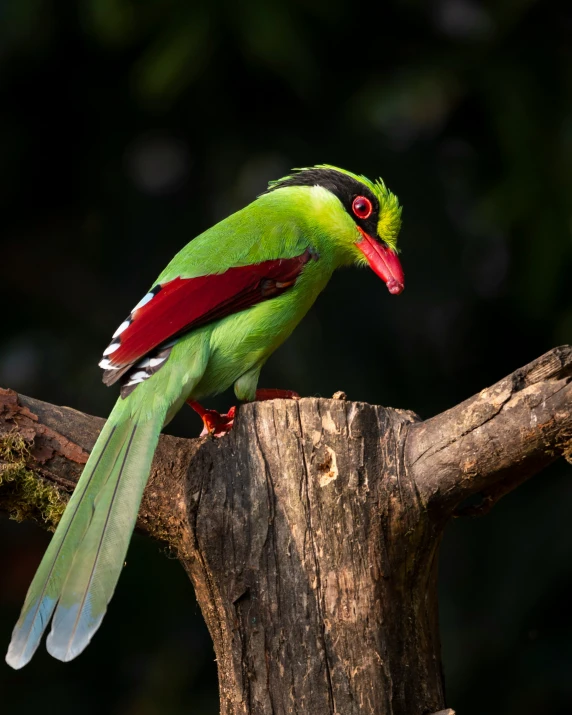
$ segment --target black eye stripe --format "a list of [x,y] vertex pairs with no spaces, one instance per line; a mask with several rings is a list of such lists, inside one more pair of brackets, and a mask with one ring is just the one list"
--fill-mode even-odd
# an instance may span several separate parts
[[360,223],[352,210],[352,203],[356,197],[363,196],[371,201],[373,210],[371,216],[366,220],[371,230],[371,223],[374,218],[377,225],[377,217],[379,210],[379,202],[376,196],[370,191],[366,185],[347,175],[332,169],[308,169],[298,173],[270,188],[266,193],[288,186],[312,186],[319,185],[331,192],[339,198],[345,209],[356,222]]

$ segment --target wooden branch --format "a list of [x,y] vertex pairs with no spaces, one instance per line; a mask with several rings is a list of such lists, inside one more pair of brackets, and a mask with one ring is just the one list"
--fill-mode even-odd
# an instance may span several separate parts
[[[241,406],[233,431],[222,440],[161,438],[137,526],[154,538],[167,542],[190,574],[218,656],[222,715],[260,715],[268,713],[415,715],[452,713],[445,709],[437,617],[436,565],[442,526],[468,496],[483,493],[482,510],[560,455],[569,453],[572,434],[572,347],[554,350],[467,401],[423,423],[412,413],[343,400],[304,399],[298,402],[278,401]],[[0,390],[0,507],[21,518],[34,518],[54,526],[102,425],[103,420]]]
[[[57,524],[58,516],[63,510],[54,510],[53,519],[47,518],[41,504],[32,503],[36,496],[31,489],[23,491],[21,483],[13,479],[2,484],[2,475],[24,462],[27,471],[37,475],[39,486],[50,486],[54,491],[53,502],[59,497],[64,507],[104,423],[104,419],[87,415],[70,408],[56,406],[0,388],[0,508],[17,516],[24,515],[52,528]],[[189,440],[163,435],[154,459],[153,468],[144,496],[137,525],[138,529],[158,540],[167,542],[175,551],[180,547],[182,523],[186,521],[185,502],[186,479],[189,463],[200,446],[200,440]],[[12,444],[14,434],[22,437],[28,448],[9,455],[3,454],[2,444]]]
[[470,496],[482,493],[484,500],[481,509],[466,510],[465,513],[477,513],[488,510],[497,500],[562,455],[569,454],[572,443],[572,347],[564,346],[553,350],[464,402],[437,416],[412,426],[408,432],[405,448],[405,460],[407,471],[417,484],[423,501],[440,515],[448,515]]

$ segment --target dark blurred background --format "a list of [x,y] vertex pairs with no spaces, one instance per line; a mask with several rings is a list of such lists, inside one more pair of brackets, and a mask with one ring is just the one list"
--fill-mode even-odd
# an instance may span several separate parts
[[[353,399],[412,409],[426,418],[474,393],[556,345],[572,341],[572,12],[569,5],[531,0],[404,0],[370,5],[341,0],[244,0],[240,2],[172,0],[1,0],[0,7],[0,285],[1,296],[0,385],[101,416],[110,410],[117,391],[103,387],[97,361],[111,334],[175,252],[200,231],[239,208],[292,167],[325,162],[384,179],[405,205],[401,246],[408,287],[400,298],[392,298],[372,272],[344,271],[335,277],[311,313],[265,368],[260,386],[290,387],[305,395],[329,396],[341,388]],[[448,702],[461,715],[568,715],[572,710],[572,467],[561,462],[518,490],[481,520],[456,520],[447,531],[441,558],[441,624]],[[154,545],[136,535],[108,617],[85,654],[67,666],[47,657],[43,646],[29,666],[17,673],[0,663],[1,712],[108,713],[126,715],[214,715],[218,712],[214,652],[185,574]],[[0,519],[0,650],[6,647],[31,577],[50,537],[37,526]],[[177,434],[198,434],[201,424],[189,409],[171,427]],[[234,399],[227,394],[212,406],[227,407]]]

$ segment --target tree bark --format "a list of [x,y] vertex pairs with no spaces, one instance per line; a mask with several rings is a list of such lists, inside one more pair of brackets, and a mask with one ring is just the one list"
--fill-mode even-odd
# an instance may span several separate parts
[[[443,528],[454,514],[484,512],[505,494],[560,456],[572,454],[572,347],[557,348],[456,407],[423,422],[410,412],[336,399],[310,399],[256,403],[241,407],[233,431],[220,440],[162,437],[140,511],[137,528],[169,544],[189,574],[214,643],[219,671],[222,715],[250,715],[298,713],[353,715],[427,715],[446,711],[437,614],[437,558]],[[104,421],[3,390],[0,394],[0,507],[21,518],[34,518],[54,526]],[[481,503],[463,508],[464,500],[481,493]]]

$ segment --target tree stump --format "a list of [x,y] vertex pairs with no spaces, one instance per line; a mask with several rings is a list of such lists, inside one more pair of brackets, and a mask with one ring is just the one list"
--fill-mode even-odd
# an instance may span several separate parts
[[[242,406],[231,434],[217,440],[162,437],[139,516],[138,527],[157,539],[168,542],[189,574],[214,643],[219,672],[222,715],[284,715],[292,713],[319,715],[430,715],[446,708],[438,628],[437,579],[438,548],[445,524],[456,513],[483,513],[499,498],[562,454],[569,457],[572,432],[572,347],[557,348],[449,411],[423,422],[410,412],[335,399],[279,400]],[[6,390],[0,396],[0,448],[9,441],[21,448],[2,451],[1,469],[17,475],[0,486],[0,506],[22,515],[55,521],[29,491],[30,474],[40,487],[53,490],[50,504],[62,500],[78,477],[103,421],[65,408],[58,408]],[[481,503],[463,509],[465,498],[481,493]]]

